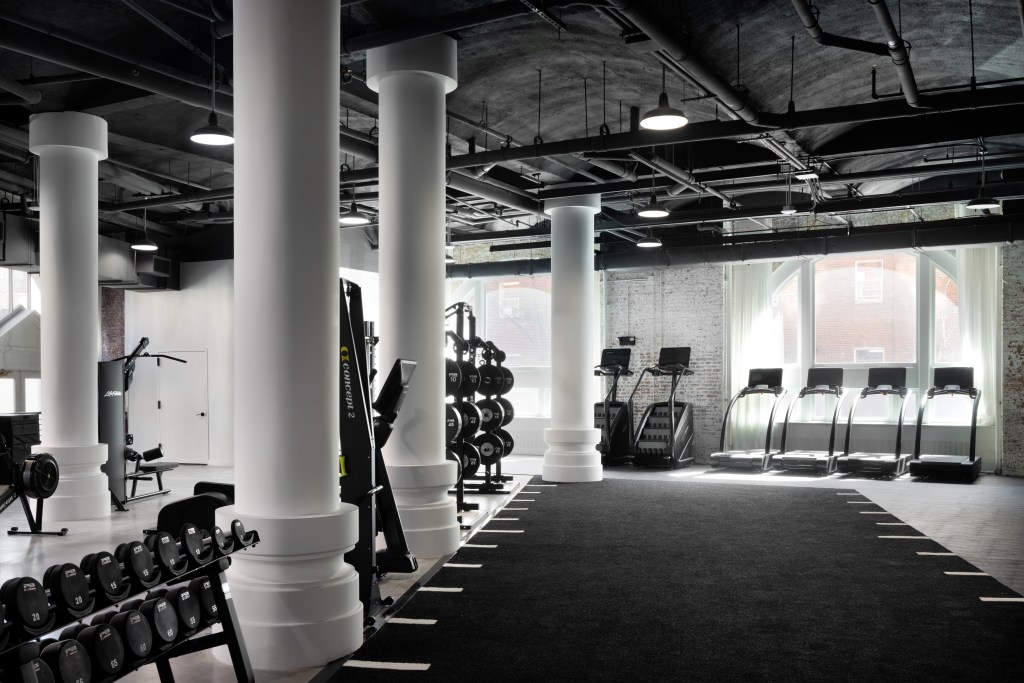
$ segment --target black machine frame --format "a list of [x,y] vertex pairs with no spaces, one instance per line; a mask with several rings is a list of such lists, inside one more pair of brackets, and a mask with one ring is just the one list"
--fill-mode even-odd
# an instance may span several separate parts
[[[829,368],[811,367],[808,371],[806,384],[791,402],[787,410],[783,426],[779,452],[772,457],[771,465],[774,469],[785,470],[812,471],[824,474],[829,474],[836,470],[838,456],[835,452],[835,440],[838,420],[845,397],[842,384],[844,372],[842,368]],[[835,396],[835,404],[832,416],[827,451],[796,450],[792,452],[787,451],[787,440],[790,422],[794,410],[801,400],[807,396],[828,396]]]
[[[10,528],[7,535],[44,535],[65,536],[68,532],[67,527],[54,531],[42,530],[44,501],[56,492],[59,481],[59,464],[49,453],[30,453],[31,446],[40,443],[38,419],[39,412],[0,414],[0,506],[0,515],[17,500],[21,502],[24,513],[29,525],[28,531],[21,530],[16,526]],[[34,513],[29,502],[29,497],[36,500]]]
[[[971,482],[979,476],[981,469],[981,459],[976,455],[977,421],[982,392],[974,384],[974,368],[969,366],[934,368],[933,385],[923,395],[919,406],[913,456],[909,463],[909,471],[912,476],[941,476],[959,477]],[[969,452],[967,456],[957,455],[921,454],[921,443],[925,411],[929,402],[936,397],[943,396],[964,396],[971,399],[973,403],[969,442]]]
[[[906,385],[906,368],[884,368],[874,367],[868,369],[868,384],[855,396],[848,415],[843,454],[837,461],[837,471],[844,473],[855,473],[884,476],[896,478],[906,473],[911,455],[902,453],[902,439],[906,413],[912,391]],[[871,395],[898,396],[901,401],[893,454],[864,452],[850,453],[850,447],[856,409],[861,400]]]
[[602,457],[602,465],[609,466],[628,464],[633,461],[633,433],[634,405],[632,393],[626,401],[618,401],[617,396],[619,378],[634,375],[629,369],[631,357],[631,347],[603,349],[599,364],[593,368],[595,376],[611,377],[611,387],[602,401],[595,404],[595,426],[601,429],[601,440],[597,447]]
[[[671,377],[671,383],[667,401],[654,402],[646,408],[641,418],[633,440],[633,467],[655,467],[672,469],[693,465],[693,410],[691,404],[684,402],[680,417],[676,416],[676,396],[682,377],[695,374],[689,367],[691,347],[661,347],[658,362],[642,371],[628,399],[631,403],[646,373],[656,377]],[[662,447],[649,451],[641,442],[646,429],[659,408],[666,408],[668,416],[667,438]]]
[[[748,384],[735,394],[731,400],[724,415],[720,437],[720,451],[710,455],[710,464],[712,468],[736,468],[762,470],[767,468],[771,460],[771,438],[778,408],[788,392],[782,385],[783,368],[755,368],[748,371]],[[730,425],[729,418],[735,405],[740,399],[756,395],[775,395],[767,424],[763,449],[733,450],[726,450],[727,436]]]

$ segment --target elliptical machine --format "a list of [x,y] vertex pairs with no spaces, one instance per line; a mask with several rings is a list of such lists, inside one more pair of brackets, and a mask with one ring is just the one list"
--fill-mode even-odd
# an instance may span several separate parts
[[640,421],[633,449],[633,463],[635,467],[653,467],[673,469],[690,465],[694,462],[693,450],[693,406],[689,402],[676,402],[676,393],[682,376],[694,374],[688,367],[691,347],[665,347],[660,350],[657,364],[643,370],[629,398],[630,404],[645,375],[671,378],[671,386],[667,401],[653,403],[647,407]]
[[607,376],[612,378],[611,390],[605,395],[604,400],[594,404],[595,427],[601,429],[601,440],[597,447],[602,456],[602,465],[607,467],[627,464],[633,462],[633,399],[631,395],[627,401],[617,400],[618,378],[634,374],[629,369],[631,348],[607,348],[602,351],[600,362],[594,369],[595,376]]

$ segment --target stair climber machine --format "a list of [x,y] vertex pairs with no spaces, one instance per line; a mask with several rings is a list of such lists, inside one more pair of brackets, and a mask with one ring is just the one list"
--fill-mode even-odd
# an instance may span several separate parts
[[693,406],[689,403],[676,401],[676,393],[682,376],[694,374],[689,368],[691,347],[665,347],[660,350],[657,364],[643,370],[627,403],[631,402],[646,373],[656,377],[671,377],[671,386],[667,401],[652,403],[645,411],[639,423],[633,450],[633,463],[635,467],[653,467],[674,469],[691,465],[694,461],[693,450]]
[[[749,370],[747,386],[743,388],[731,399],[723,419],[720,441],[720,451],[710,455],[710,465],[714,468],[741,468],[761,471],[767,468],[771,460],[771,439],[774,420],[778,409],[787,393],[782,386],[783,368],[758,368]],[[730,414],[739,400],[752,396],[763,396],[765,395],[774,397],[767,425],[764,448],[737,450],[726,450],[727,436]]]
[[[806,386],[802,388],[796,398],[791,402],[786,414],[782,432],[780,452],[773,456],[771,464],[774,469],[785,470],[811,471],[823,474],[829,474],[835,471],[838,457],[834,450],[837,422],[843,400],[843,368],[809,368]],[[827,451],[796,449],[792,451],[787,451],[787,439],[790,421],[794,410],[803,398],[809,396],[834,396],[835,398]]]
[[[838,458],[837,466],[838,472],[886,476],[896,478],[907,472],[910,454],[901,454],[903,426],[911,392],[906,386],[906,368],[869,368],[868,373],[868,386],[864,387],[855,397],[849,413],[845,438],[844,454]],[[856,408],[860,400],[873,395],[880,395],[886,397],[897,396],[900,401],[900,408],[895,441],[894,451],[889,453],[855,452],[851,453],[850,446]]]
[[[981,390],[973,386],[974,367],[948,367],[934,369],[933,387],[929,388],[922,398],[919,410],[913,459],[909,461],[909,471],[912,476],[931,476],[957,478],[970,482],[977,478],[981,469],[981,460],[976,454],[977,419],[981,395]],[[968,455],[921,454],[921,437],[925,410],[929,402],[939,396],[965,396],[973,401]]]
[[[340,483],[342,501],[356,506],[359,511],[359,541],[344,557],[358,572],[360,580],[360,600],[363,604],[367,637],[376,631],[393,602],[391,597],[381,598],[379,580],[388,573],[412,573],[418,569],[417,560],[409,550],[381,450],[390,435],[417,362],[408,360],[396,360],[375,401],[370,404],[369,385],[361,292],[359,286],[341,279],[340,378],[341,382],[340,435],[343,451]],[[378,548],[378,531],[383,532],[384,548]],[[371,418],[371,407],[378,415]]]
[[602,351],[600,362],[594,369],[595,376],[604,376],[612,378],[611,388],[602,402],[596,403],[594,407],[595,427],[601,430],[601,440],[597,447],[602,456],[602,463],[605,467],[628,464],[633,461],[633,401],[631,396],[626,402],[617,400],[618,381],[620,377],[633,375],[629,370],[631,348],[607,348]]

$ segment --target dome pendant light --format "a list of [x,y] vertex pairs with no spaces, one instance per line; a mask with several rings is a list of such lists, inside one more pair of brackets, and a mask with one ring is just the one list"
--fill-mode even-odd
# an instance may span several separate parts
[[158,245],[148,238],[148,234],[147,211],[145,205],[143,208],[143,238],[139,241],[132,243],[130,248],[136,251],[147,252],[154,252],[158,250]]
[[648,230],[648,234],[640,239],[636,242],[637,247],[644,248],[660,248],[662,244],[661,240],[651,234],[650,230]]
[[211,27],[211,40],[212,44],[211,53],[212,70],[211,81],[211,110],[208,117],[208,124],[195,130],[189,139],[195,143],[214,146],[230,145],[234,143],[234,139],[231,133],[219,125],[218,119],[215,109],[217,66],[216,57],[216,38]]
[[350,204],[350,209],[339,217],[339,222],[346,225],[365,225],[369,223],[369,219],[361,212],[357,209],[355,201]]
[[649,203],[643,207],[638,212],[638,216],[646,218],[663,218],[669,215],[669,211],[661,204],[657,200],[656,194],[652,191]]
[[681,111],[670,106],[666,90],[665,81],[666,68],[663,64],[662,85],[662,91],[659,97],[658,106],[645,114],[640,123],[642,128],[650,130],[673,130],[684,126],[688,123],[688,119]]
[[790,172],[787,172],[786,181],[786,201],[783,207],[781,208],[780,213],[784,215],[792,215],[798,212],[792,203],[791,192],[792,174],[790,168]]
[[967,203],[966,208],[972,210],[987,210],[999,208],[1000,204],[997,200],[989,196],[984,194],[985,180],[985,160],[986,150],[982,146],[981,153],[982,160],[981,183],[978,196]]

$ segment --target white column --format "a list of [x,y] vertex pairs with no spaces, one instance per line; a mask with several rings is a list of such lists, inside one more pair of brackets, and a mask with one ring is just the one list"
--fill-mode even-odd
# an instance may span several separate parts
[[338,114],[340,71],[340,9],[334,0],[247,0],[234,6],[235,207],[234,274],[235,338],[235,505],[217,511],[218,524],[225,528],[235,516],[261,534],[261,544],[236,556],[229,572],[233,597],[254,668],[292,670],[320,665],[356,650],[362,643],[362,615],[356,571],[342,557],[358,539],[357,508],[340,502],[338,454],[339,367]]
[[367,51],[367,85],[379,93],[380,293],[380,368],[385,374],[396,358],[415,360],[419,363],[384,454],[407,538],[414,555],[437,557],[457,550],[460,536],[454,501],[446,492],[456,479],[455,463],[445,460],[444,412],[445,162],[445,95],[456,88],[456,42],[442,34]]
[[580,339],[589,339],[595,322],[594,279],[594,215],[600,211],[600,195],[588,195],[546,201],[544,212],[551,216],[552,334],[552,427],[545,430],[546,444],[542,472],[544,481],[567,482],[599,482],[603,476],[600,455],[596,448],[601,436],[593,421],[593,360],[589,354],[589,343],[581,343]]
[[43,311],[41,334],[41,374],[42,384],[41,443],[32,450],[53,454],[61,470],[57,491],[45,504],[47,519],[76,520],[110,516],[110,499],[106,476],[100,469],[107,459],[107,446],[98,443],[98,372],[100,324],[98,276],[98,162],[107,156],[107,121],[93,115],[75,112],[33,114],[30,120],[29,139],[30,151],[39,156],[40,244],[40,283]]

